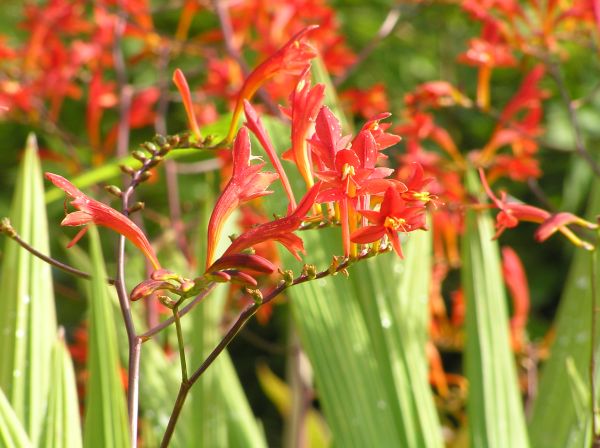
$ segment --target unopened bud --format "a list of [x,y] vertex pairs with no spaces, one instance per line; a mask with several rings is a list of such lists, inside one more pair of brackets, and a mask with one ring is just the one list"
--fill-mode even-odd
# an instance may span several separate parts
[[161,149],[168,144],[167,139],[163,136],[159,134],[158,134],[154,136],[154,141]]
[[159,149],[156,144],[155,144],[151,142],[146,142],[141,145],[143,149],[144,149],[150,153],[150,154],[154,155],[158,153]]
[[292,286],[294,282],[294,274],[292,270],[287,270],[281,271],[282,270],[279,271],[282,277],[282,280],[287,287]]
[[175,306],[176,302],[176,301],[167,296],[161,295],[157,297],[160,302],[161,303],[168,308],[172,309]]
[[181,139],[180,136],[176,134],[177,135],[171,135],[167,137],[167,142],[170,146],[177,147],[180,143]]
[[151,172],[147,171],[143,171],[145,172],[140,173],[139,177],[139,181],[142,182],[144,182],[148,180],[152,176]]
[[106,185],[105,188],[106,191],[114,196],[118,198],[121,198],[122,194],[122,191],[117,186],[113,185]]
[[316,266],[311,264],[305,264],[303,267],[302,274],[306,276],[311,280],[316,278],[317,270],[316,271]]
[[129,175],[133,175],[135,172],[135,170],[131,167],[127,165],[121,165],[119,166],[122,172]]
[[130,214],[141,210],[145,208],[145,203],[143,202],[138,201],[130,207],[128,209],[128,213]]
[[4,217],[0,222],[0,232],[5,234],[10,237],[13,238],[17,235],[16,230],[13,228],[9,218],[8,217]]
[[154,156],[148,164],[148,168],[149,166],[151,168],[156,166],[164,160],[164,159],[162,156],[158,155],[155,156]]
[[142,151],[137,150],[132,152],[132,156],[137,160],[143,163],[144,163],[148,160],[146,156]]
[[179,289],[181,291],[184,293],[186,293],[193,289],[195,286],[195,282],[192,280],[186,279],[181,285]]

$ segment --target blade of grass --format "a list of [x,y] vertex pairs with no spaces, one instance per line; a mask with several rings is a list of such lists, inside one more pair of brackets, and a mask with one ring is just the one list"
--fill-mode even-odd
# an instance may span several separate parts
[[[37,445],[46,409],[50,375],[49,366],[53,342],[57,333],[53,291],[50,267],[17,245],[14,241],[7,239],[0,276],[0,289],[3,293],[3,298],[0,302],[0,385],[33,444]],[[29,135],[13,199],[11,214],[12,225],[21,236],[40,252],[49,253],[47,222],[43,198],[44,192],[35,136]]]
[[91,226],[89,233],[93,277],[89,289],[89,325],[88,376],[84,433],[84,446],[89,447],[111,446],[118,447],[127,447],[129,442],[126,404],[118,350],[118,342],[110,296],[106,282],[106,271],[97,229]]
[[[466,217],[466,225],[462,248],[462,261],[461,274],[466,303],[466,339],[465,355],[466,373],[469,384],[469,395],[467,407],[471,445],[493,447],[529,447],[523,410],[517,380],[514,358],[510,348],[505,292],[501,274],[498,245],[493,238],[494,232],[492,223],[488,213],[469,210]],[[480,189],[474,173],[469,171],[467,178],[467,186],[472,194],[479,195]]]

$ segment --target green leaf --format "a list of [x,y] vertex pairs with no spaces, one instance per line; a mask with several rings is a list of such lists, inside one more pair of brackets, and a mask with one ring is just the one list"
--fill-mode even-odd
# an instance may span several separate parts
[[[518,385],[514,358],[510,348],[509,325],[497,242],[492,239],[494,234],[492,221],[488,213],[469,210],[466,217],[466,227],[462,245],[462,264],[461,273],[466,303],[466,346],[465,351],[466,375],[469,382],[469,395],[467,407],[471,445],[475,447],[529,447],[523,410]],[[467,185],[472,194],[479,195],[479,187],[474,172],[468,172]]]
[[55,339],[50,367],[52,382],[48,398],[48,407],[39,447],[71,447],[76,448],[82,446],[81,425],[79,411],[79,404],[76,387],[76,383],[72,360],[62,335],[60,335]]
[[443,446],[440,427],[428,379],[428,371],[425,347],[428,339],[428,304],[431,267],[431,232],[413,232],[408,237],[405,261],[393,254],[385,254],[359,264],[351,269],[350,279],[352,283],[354,295],[360,307],[368,329],[382,379],[391,399],[387,402],[392,409],[403,446],[425,446],[430,447]]
[[[555,325],[556,335],[549,356],[542,369],[537,397],[534,404],[530,425],[532,446],[559,447],[563,448],[589,446],[591,442],[590,433],[586,429],[590,421],[591,409],[587,409],[585,421],[580,419],[578,399],[573,394],[572,379],[576,371],[589,391],[589,366],[591,350],[591,334],[590,317],[592,310],[592,296],[590,275],[599,276],[600,272],[591,273],[591,254],[583,250],[576,250],[562,294]],[[587,217],[592,217],[600,213],[600,185],[596,181],[589,200]],[[567,359],[571,360],[570,372],[564,367]],[[600,345],[594,349],[597,360],[600,354]],[[596,368],[596,382],[600,381],[600,369]]]
[[22,425],[18,417],[12,408],[3,390],[0,388],[0,446],[7,448],[27,448],[32,446]]
[[[12,240],[6,239],[3,261],[0,276],[0,289],[4,295],[0,303],[0,385],[33,444],[37,445],[46,410],[50,373],[49,366],[53,342],[57,332],[54,299],[50,266],[27,252]],[[32,246],[43,253],[49,253],[48,234],[42,177],[35,136],[30,134],[20,169],[10,216],[13,226],[20,236]]]
[[[317,389],[327,421],[332,431],[334,444],[338,446],[408,446],[442,446],[440,429],[427,381],[425,350],[426,321],[429,255],[429,235],[411,235],[411,240],[407,246],[410,255],[405,262],[392,259],[390,255],[380,255],[380,259],[364,261],[350,268],[350,280],[340,275],[310,282],[294,287],[289,291],[292,310],[302,344],[313,366]],[[309,259],[320,271],[329,264],[329,255],[339,250],[340,232],[336,229],[322,229],[317,233],[303,233]]]
[[[97,229],[91,226],[88,234],[90,238],[90,250],[93,268],[92,273],[93,277],[89,289],[89,321],[88,378],[86,398],[86,408],[84,432],[84,447],[128,447],[129,441],[126,403],[119,362],[117,334],[113,316],[114,310],[106,281],[106,271]],[[120,342],[126,345],[126,340]]]

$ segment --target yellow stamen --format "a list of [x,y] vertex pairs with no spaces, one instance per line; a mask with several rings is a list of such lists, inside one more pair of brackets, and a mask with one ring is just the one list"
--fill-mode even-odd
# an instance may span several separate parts
[[406,220],[402,218],[397,218],[389,216],[385,218],[384,226],[390,228],[394,230],[402,230],[404,229],[404,225],[406,222]]
[[342,172],[342,180],[344,180],[349,176],[354,176],[355,174],[355,170],[353,166],[347,163],[343,165]]
[[427,203],[431,200],[430,193],[426,191],[422,191],[424,192],[417,192],[413,193],[413,198],[416,200],[423,201],[421,202]]

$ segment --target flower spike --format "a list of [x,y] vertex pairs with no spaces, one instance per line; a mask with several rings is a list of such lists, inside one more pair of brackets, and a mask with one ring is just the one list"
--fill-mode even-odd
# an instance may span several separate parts
[[[64,226],[79,226],[86,225],[91,223],[109,228],[124,236],[140,249],[156,270],[160,269],[161,267],[155,253],[146,237],[140,228],[126,216],[105,204],[91,198],[87,196],[66,179],[62,176],[51,173],[45,173],[46,178],[72,198],[71,205],[78,210],[67,215],[61,223]],[[76,243],[83,235],[87,229],[86,227],[76,235],[74,239],[69,245],[69,247]]]

